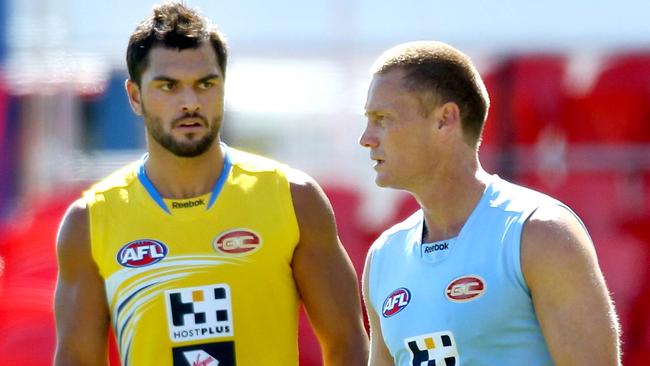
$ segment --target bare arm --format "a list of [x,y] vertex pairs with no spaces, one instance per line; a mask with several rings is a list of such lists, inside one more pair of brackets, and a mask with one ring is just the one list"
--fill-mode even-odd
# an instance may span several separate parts
[[380,319],[372,306],[369,294],[369,279],[371,254],[370,252],[366,258],[363,275],[362,283],[363,295],[368,317],[370,328],[370,352],[368,366],[394,366],[394,361],[384,341],[380,325]]
[[91,256],[87,210],[82,200],[78,200],[67,210],[59,231],[57,241],[58,275],[55,296],[55,312],[57,335],[57,346],[54,364],[61,366],[88,365],[107,365],[107,335],[109,323],[109,313],[106,302],[103,281]]
[[617,318],[602,274],[598,264],[594,247],[586,231],[572,213],[559,206],[542,207],[534,213],[526,224],[522,236],[522,267],[532,295],[534,306],[550,351],[556,365],[587,365],[591,366],[606,365],[620,365],[619,339]]
[[300,229],[300,241],[295,251],[292,264],[294,276],[309,318],[321,345],[325,366],[365,365],[367,360],[368,342],[363,323],[357,278],[351,262],[338,238],[332,209],[326,197],[320,188],[311,178],[295,170],[290,178],[292,198]]

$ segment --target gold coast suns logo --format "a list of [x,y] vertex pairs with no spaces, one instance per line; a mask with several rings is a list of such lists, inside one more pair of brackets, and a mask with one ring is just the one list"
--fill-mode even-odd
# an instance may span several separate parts
[[221,233],[213,240],[213,246],[216,251],[224,254],[233,255],[248,255],[258,250],[262,245],[262,241],[260,235],[250,229],[242,228],[238,228],[236,229],[232,229]]
[[450,282],[445,291],[446,298],[450,301],[458,303],[471,301],[483,295],[486,291],[486,284],[484,279],[476,275],[464,275],[454,279]]

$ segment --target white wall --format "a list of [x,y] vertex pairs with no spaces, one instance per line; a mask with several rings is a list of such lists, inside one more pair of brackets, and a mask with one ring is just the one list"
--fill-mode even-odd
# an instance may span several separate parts
[[[419,0],[387,1],[369,0],[311,0],[307,1],[287,0],[187,0],[188,4],[198,7],[217,23],[230,40],[233,48],[250,52],[276,47],[301,50],[313,48],[343,48],[347,45],[375,50],[403,41],[424,38],[435,38],[447,41],[463,48],[484,48],[493,51],[538,48],[575,48],[650,47],[650,3],[646,0],[548,0],[542,1],[496,0],[487,1],[473,0],[447,1]],[[128,36],[138,21],[148,14],[155,1],[149,0],[10,0],[9,12],[16,20],[9,31],[10,36],[27,32],[44,39],[59,35],[70,52],[97,53],[121,60]],[[34,17],[39,12],[47,15]]]

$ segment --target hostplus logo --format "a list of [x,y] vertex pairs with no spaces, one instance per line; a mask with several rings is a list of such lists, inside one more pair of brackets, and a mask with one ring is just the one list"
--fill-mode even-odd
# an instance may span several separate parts
[[232,310],[230,288],[226,283],[218,285],[197,287],[171,290],[165,291],[170,339],[175,342],[183,342],[193,340],[233,336]]
[[455,341],[451,331],[440,332],[425,334],[405,339],[404,343],[407,349],[410,351],[411,361],[410,365],[415,366],[460,366],[459,356]]

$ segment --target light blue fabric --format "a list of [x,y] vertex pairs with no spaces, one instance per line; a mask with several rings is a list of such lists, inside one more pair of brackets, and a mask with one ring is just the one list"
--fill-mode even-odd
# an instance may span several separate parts
[[[162,197],[146,174],[145,163],[148,157],[148,153],[145,153],[141,159],[140,166],[138,170],[137,176],[142,185],[143,185],[151,197],[157,204],[162,209],[169,214],[171,214],[171,212],[165,203],[163,197]],[[226,181],[231,169],[232,165],[229,152],[229,148],[225,143],[221,142],[221,145],[224,149],[225,153],[223,166],[219,177],[212,190],[210,198],[206,207],[206,210],[210,209],[216,200],[222,188]]]
[[457,237],[434,243],[422,243],[423,215],[421,209],[407,219],[383,233],[372,246],[369,279],[369,295],[372,306],[379,316],[384,339],[397,365],[490,366],[540,366],[553,364],[535,314],[529,290],[522,274],[520,259],[520,241],[523,224],[540,205],[561,205],[563,204],[543,194],[503,181],[496,174]]

